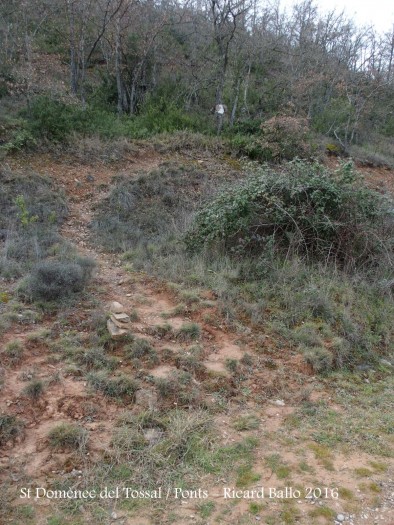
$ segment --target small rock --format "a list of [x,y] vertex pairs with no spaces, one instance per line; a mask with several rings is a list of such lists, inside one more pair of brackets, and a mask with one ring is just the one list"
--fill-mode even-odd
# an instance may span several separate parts
[[117,516],[116,512],[112,512],[111,515],[111,519],[112,519],[116,520],[118,516]]
[[111,337],[116,338],[122,337],[122,336],[127,334],[128,332],[127,330],[119,328],[110,318],[107,322],[107,327]]
[[336,520],[339,522],[343,522],[345,520],[345,516],[343,514],[339,514],[336,516]]
[[115,317],[115,314],[111,314],[110,320],[119,328],[124,329],[128,329],[130,325],[130,322],[122,322],[118,321]]
[[113,301],[111,304],[110,308],[110,312],[115,314],[119,314],[124,312],[124,308],[122,304],[116,301]]
[[381,359],[380,362],[383,366],[387,366],[391,367],[394,365],[391,362],[385,359]]
[[89,182],[94,182],[95,180],[94,176],[93,176],[89,174],[89,175],[86,176],[86,181]]
[[274,403],[275,405],[280,406],[285,406],[285,402],[282,400],[275,400]]
[[114,313],[110,316],[116,319],[118,321],[122,323],[127,323],[130,321],[130,317],[125,313],[121,312],[123,313]]

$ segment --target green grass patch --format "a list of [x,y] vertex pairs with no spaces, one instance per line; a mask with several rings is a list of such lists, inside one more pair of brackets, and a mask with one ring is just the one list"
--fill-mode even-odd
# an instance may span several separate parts
[[90,385],[96,390],[108,397],[126,400],[133,400],[136,392],[140,385],[132,378],[124,374],[121,374],[115,377],[109,377],[107,373],[103,371],[89,373],[87,377],[88,383]]
[[176,338],[180,341],[185,342],[189,341],[193,341],[200,338],[201,334],[201,326],[196,323],[184,323],[178,330],[176,334]]
[[2,413],[0,416],[0,447],[10,441],[12,442],[23,434],[24,425],[23,422],[14,416]]
[[233,426],[236,430],[240,431],[244,431],[253,430],[258,428],[260,424],[260,421],[258,417],[252,414],[245,414],[247,415],[240,416],[234,421]]
[[87,431],[80,426],[74,424],[62,423],[52,428],[48,435],[48,441],[50,446],[55,449],[63,449],[61,448],[83,451],[85,450],[88,438]]
[[332,522],[332,520],[336,517],[337,513],[332,509],[324,505],[322,506],[317,506],[311,511],[308,514],[312,519],[317,518],[323,518],[328,522]]
[[288,479],[291,473],[291,468],[283,462],[279,454],[272,454],[269,456],[265,457],[265,462],[267,467],[271,469],[278,479]]
[[236,482],[235,483],[237,487],[242,488],[246,488],[253,484],[261,479],[261,475],[257,473],[253,472],[251,465],[241,465],[237,470]]
[[216,504],[212,501],[205,501],[197,504],[197,509],[201,517],[201,518],[205,519],[210,517],[213,513],[215,509]]
[[317,443],[313,443],[308,446],[313,452],[316,460],[328,470],[333,472],[334,468],[333,461],[333,455],[332,451],[325,446]]

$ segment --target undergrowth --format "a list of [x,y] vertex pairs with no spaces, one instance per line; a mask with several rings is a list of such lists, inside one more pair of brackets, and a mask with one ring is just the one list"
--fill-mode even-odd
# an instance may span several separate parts
[[59,227],[67,216],[67,203],[64,195],[51,180],[35,173],[14,173],[3,167],[0,171],[0,182],[2,189],[0,196],[0,275],[6,279],[25,277],[19,288],[19,295],[29,301],[57,302],[70,297],[83,290],[90,278],[94,267],[93,261],[77,255],[76,250],[59,234]]
[[137,179],[131,179],[126,176],[118,178],[109,196],[100,204],[92,224],[92,228],[98,242],[110,251],[124,252],[132,248],[151,251],[165,239],[169,250],[172,250],[170,243],[177,240],[190,223],[191,217],[190,211],[196,208],[203,198],[214,191],[214,184],[208,180],[213,178],[207,172],[192,166],[183,166],[169,163],[146,175],[142,175]]
[[394,216],[391,203],[377,193],[358,183],[357,176],[349,162],[336,172],[331,172],[318,163],[310,164],[294,160],[282,171],[266,167],[257,170],[241,183],[222,193],[199,212],[186,238],[186,244],[191,251],[206,245],[221,243],[226,251],[230,251],[243,257],[248,253],[254,255],[269,251],[286,255],[300,255],[310,262],[322,260],[352,267],[374,264],[381,258],[392,264],[394,233]]
[[0,184],[2,188],[0,195],[0,239],[2,251],[0,261],[0,275],[7,278],[21,276],[35,263],[49,256],[60,252],[64,244],[58,232],[58,227],[66,217],[67,211],[67,204],[64,196],[48,178],[32,173],[14,173],[5,168],[0,168]]
[[393,219],[391,201],[365,187],[349,163],[334,173],[319,165],[296,161],[278,170],[260,168],[230,187],[227,183],[221,193],[216,179],[203,177],[205,205],[197,211],[198,201],[189,188],[196,185],[197,174],[179,167],[174,178],[170,171],[156,172],[136,182],[118,181],[108,200],[98,211],[94,224],[96,234],[105,247],[124,252],[124,261],[135,270],[144,270],[183,286],[211,288],[217,295],[222,314],[231,324],[252,326],[254,330],[275,333],[291,346],[298,348],[315,372],[326,373],[339,368],[352,368],[359,364],[375,362],[382,356],[390,356],[392,352],[394,306],[392,293]]

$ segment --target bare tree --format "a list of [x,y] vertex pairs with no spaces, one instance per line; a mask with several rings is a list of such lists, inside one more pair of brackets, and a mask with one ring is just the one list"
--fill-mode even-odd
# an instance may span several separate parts
[[[229,65],[230,47],[239,25],[245,24],[246,15],[250,6],[243,0],[209,0],[209,6],[214,32],[214,39],[216,43],[218,55],[216,90],[215,101],[216,105],[223,105],[223,94],[228,66]],[[217,131],[220,133],[223,123],[223,114],[218,113]]]
[[100,42],[112,21],[116,18],[117,14],[127,0],[66,0],[67,11],[69,26],[70,73],[70,78],[71,92],[75,95],[79,94],[83,102],[85,101],[85,86],[86,70],[89,65]]

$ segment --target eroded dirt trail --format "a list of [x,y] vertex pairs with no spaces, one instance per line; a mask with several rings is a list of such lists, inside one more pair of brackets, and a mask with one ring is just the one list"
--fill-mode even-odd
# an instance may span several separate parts
[[[90,224],[94,214],[94,208],[108,193],[111,181],[115,174],[135,177],[158,167],[164,159],[151,154],[123,166],[116,171],[102,166],[95,169],[71,165],[65,162],[53,163],[41,156],[31,162],[31,168],[52,178],[66,193],[69,210],[68,217],[61,227],[61,234],[75,246],[80,254],[95,259],[96,267],[91,292],[100,307],[106,310],[112,301],[117,301],[124,305],[126,311],[138,310],[139,318],[133,325],[133,333],[152,342],[159,353],[162,348],[179,349],[179,342],[167,338],[164,342],[152,333],[154,327],[163,323],[163,313],[172,311],[179,302],[164,284],[146,275],[132,275],[124,269],[119,256],[103,252],[91,242]],[[27,419],[27,437],[21,444],[13,447],[12,457],[16,459],[14,466],[15,476],[31,476],[38,481],[44,482],[61,472],[83,468],[75,459],[64,469],[65,456],[48,452],[45,439],[51,426],[62,421],[84,421],[92,398],[86,389],[86,382],[67,373],[63,364],[48,364],[48,355],[30,344],[30,361],[24,364],[29,370],[28,377],[42,378],[59,377],[59,385],[55,380],[49,385],[46,396],[33,406],[19,395],[25,385],[20,369],[10,370],[3,393],[4,405],[14,413]],[[237,334],[227,334],[225,329],[205,327],[206,359],[204,363],[208,369],[225,376],[229,376],[226,366],[227,359],[240,359],[244,353],[236,342]],[[85,424],[86,428],[91,431],[90,448],[92,454],[99,453],[108,446],[114,421],[121,410],[115,406],[106,411],[105,403],[102,399],[99,403],[103,416]],[[83,311],[80,304],[75,306],[74,311],[65,326],[65,331],[88,320],[91,311]],[[166,378],[175,370],[175,366],[159,364],[151,369],[151,376]],[[187,314],[172,315],[168,322],[174,330],[193,319]],[[25,328],[16,334],[9,334],[9,338],[16,336],[25,342],[32,330]],[[5,454],[3,466],[11,459],[11,455]],[[81,335],[86,335],[86,328],[82,328]]]

